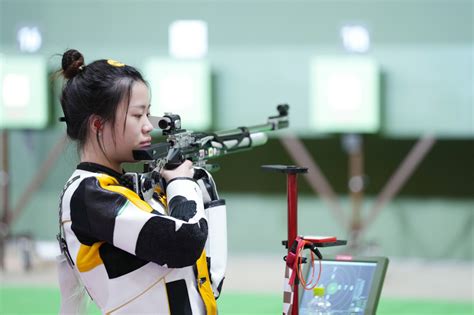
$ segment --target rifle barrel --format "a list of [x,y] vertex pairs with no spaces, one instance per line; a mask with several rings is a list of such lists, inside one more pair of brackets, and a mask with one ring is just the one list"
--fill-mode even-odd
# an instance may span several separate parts
[[273,130],[273,124],[269,123],[265,123],[267,124],[262,124],[248,127],[244,127],[227,130],[215,132],[216,135],[221,138],[231,137],[235,137],[244,133],[244,130],[249,132],[249,134],[253,134],[256,133],[269,131]]

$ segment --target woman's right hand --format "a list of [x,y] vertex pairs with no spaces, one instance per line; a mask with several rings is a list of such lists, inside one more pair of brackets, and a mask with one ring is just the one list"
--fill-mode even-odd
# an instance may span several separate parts
[[168,184],[173,178],[184,177],[193,178],[194,173],[194,169],[191,161],[187,160],[180,165],[176,168],[172,170],[168,170],[164,169],[161,171],[161,175],[165,180]]

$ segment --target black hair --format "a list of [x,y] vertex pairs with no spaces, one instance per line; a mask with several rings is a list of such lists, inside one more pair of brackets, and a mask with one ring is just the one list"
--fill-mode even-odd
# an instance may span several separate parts
[[[135,82],[141,82],[147,84],[138,70],[131,66],[125,65],[116,61],[103,59],[95,61],[85,66],[83,55],[78,50],[70,49],[63,54],[62,61],[62,73],[66,81],[63,88],[60,101],[64,114],[64,119],[67,125],[67,135],[73,140],[77,140],[80,149],[86,142],[88,135],[88,128],[90,117],[95,114],[100,117],[103,123],[110,121],[114,126],[116,118],[116,113],[118,105],[122,100],[129,100],[132,87]],[[101,140],[99,142],[99,135],[96,134],[97,140],[103,151]],[[127,112],[129,102],[127,101]]]

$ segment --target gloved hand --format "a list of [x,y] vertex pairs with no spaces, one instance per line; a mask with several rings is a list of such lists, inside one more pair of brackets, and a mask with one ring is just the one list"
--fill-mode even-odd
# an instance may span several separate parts
[[203,201],[205,205],[210,202],[220,200],[217,192],[216,185],[211,174],[206,170],[200,167],[194,167],[194,178],[197,182],[201,189],[203,197]]
[[169,183],[172,179],[182,177],[193,177],[193,169],[192,162],[188,160],[186,160],[176,168],[171,170],[164,169],[161,171],[161,175],[166,181],[166,183]]

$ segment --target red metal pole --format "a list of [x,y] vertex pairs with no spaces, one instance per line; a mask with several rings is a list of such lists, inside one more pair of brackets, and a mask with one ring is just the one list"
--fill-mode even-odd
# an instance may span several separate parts
[[[289,253],[295,240],[297,236],[297,173],[287,173],[287,185],[288,219],[288,253]],[[296,281],[294,288],[293,296],[292,315],[298,315],[298,284]],[[293,270],[293,272],[297,272],[297,270]]]
[[[287,192],[288,214],[288,237],[287,241],[288,257],[290,257],[290,252],[297,237],[297,196],[298,192],[297,183],[297,173],[307,173],[308,169],[303,167],[299,167],[292,165],[289,166],[285,165],[262,165],[262,169],[266,171],[285,173],[287,176]],[[293,315],[298,315],[298,288],[299,284],[298,279],[296,277],[293,289],[293,299],[292,308],[288,311]],[[298,273],[298,269],[293,271]],[[284,303],[287,303],[286,299]]]
[[288,251],[290,251],[292,245],[297,236],[297,174],[293,174],[289,173],[287,176],[287,191],[288,213]]

